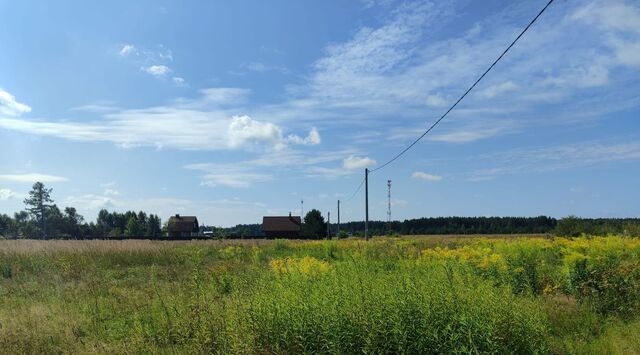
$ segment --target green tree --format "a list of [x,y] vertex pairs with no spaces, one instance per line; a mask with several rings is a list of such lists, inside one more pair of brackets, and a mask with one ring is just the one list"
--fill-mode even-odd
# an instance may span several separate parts
[[139,225],[140,231],[140,236],[149,237],[148,230],[148,219],[146,213],[142,211],[138,211],[140,212],[137,215],[137,220]]
[[55,238],[61,234],[65,232],[65,220],[63,214],[57,206],[54,204],[45,209],[45,213],[47,224],[47,229],[48,237]]
[[39,226],[41,230],[41,235],[44,240],[47,236],[46,217],[46,211],[53,202],[50,196],[52,189],[45,189],[43,182],[36,182],[32,187],[32,189],[29,193],[29,197],[24,200],[24,202],[27,207],[26,209]]
[[64,227],[63,229],[64,233],[69,235],[75,238],[79,237],[81,233],[81,228],[85,218],[78,214],[76,209],[72,207],[66,207],[64,210]]
[[147,220],[146,230],[146,234],[148,237],[155,238],[159,237],[161,234],[161,220],[157,215],[151,214],[150,214]]
[[4,214],[0,214],[0,237],[8,237],[12,234],[14,227],[14,223],[13,219],[9,216]]
[[137,237],[141,236],[142,232],[142,228],[141,228],[140,224],[135,216],[135,214],[132,215],[134,216],[130,216],[126,224],[125,231],[125,236],[128,237]]
[[321,239],[326,237],[326,233],[327,227],[324,219],[320,211],[312,209],[305,215],[302,229],[304,238],[317,239]]
[[584,224],[582,220],[575,216],[571,215],[566,217],[559,220],[556,226],[555,231],[556,234],[562,236],[576,237],[585,232]]

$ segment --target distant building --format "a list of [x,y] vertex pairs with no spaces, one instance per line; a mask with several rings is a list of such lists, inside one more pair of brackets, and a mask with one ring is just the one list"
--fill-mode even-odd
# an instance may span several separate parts
[[302,222],[300,216],[292,216],[289,213],[289,216],[263,216],[262,230],[266,238],[300,238]]
[[168,237],[179,238],[188,238],[199,235],[199,226],[197,218],[194,216],[180,216],[178,213],[174,216],[170,217],[167,224],[168,232]]

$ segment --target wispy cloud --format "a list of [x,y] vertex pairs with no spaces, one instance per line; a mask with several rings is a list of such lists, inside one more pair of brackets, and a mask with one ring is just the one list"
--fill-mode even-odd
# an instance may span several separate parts
[[[268,114],[279,117],[322,118],[325,124],[346,125],[366,120],[370,127],[384,127],[387,131],[416,125],[426,117],[439,118],[447,104],[460,95],[514,37],[526,22],[539,8],[535,3],[519,3],[506,7],[504,11],[469,24],[466,32],[458,37],[440,38],[439,28],[446,28],[448,16],[455,4],[436,4],[418,1],[407,5],[399,5],[380,26],[360,27],[348,41],[327,46],[323,57],[316,61],[306,83],[290,87],[291,101],[263,110]],[[575,119],[575,113],[584,111],[586,102],[592,103],[609,94],[613,84],[632,86],[634,90],[625,90],[596,105],[599,113],[591,119],[603,119],[609,113],[628,109],[640,84],[629,79],[638,75],[636,61],[640,56],[639,8],[628,2],[592,2],[554,4],[541,20],[447,119],[448,125],[439,126],[434,132],[434,140],[455,143],[466,143],[521,131],[533,126],[585,124]],[[555,111],[553,119],[543,120],[539,112]],[[476,110],[473,116],[462,112],[468,107]],[[602,46],[594,38],[605,38]],[[501,113],[495,108],[509,108]],[[394,117],[393,123],[389,124],[388,117]]]
[[631,161],[640,160],[640,141],[631,141],[623,143],[597,142],[587,142],[575,144],[562,145],[553,147],[516,149],[502,153],[480,156],[473,158],[477,161],[489,161],[496,165],[471,171],[467,177],[471,180],[483,180],[492,179],[499,176],[520,174],[541,173],[591,165],[604,164],[617,161]]
[[262,182],[272,180],[272,175],[266,174],[255,173],[250,165],[242,164],[217,164],[201,163],[199,164],[190,164],[185,166],[184,169],[201,171],[206,173],[202,176],[201,185],[212,187],[222,186],[236,188],[246,188],[257,182]]
[[15,198],[19,195],[13,191],[9,189],[4,188],[0,188],[0,200],[8,200],[14,198]]
[[487,98],[492,98],[498,95],[512,91],[519,87],[510,80],[504,82],[492,85],[481,91],[480,95],[481,95]]
[[120,192],[118,190],[110,188],[108,188],[104,190],[103,194],[106,196],[116,196],[120,195]]
[[440,181],[442,180],[442,176],[417,171],[412,174],[412,178],[426,181],[435,182]]
[[91,121],[57,121],[31,120],[12,118],[0,118],[0,127],[38,135],[53,136],[78,141],[101,141],[112,142],[121,147],[128,148],[140,146],[150,146],[158,148],[171,148],[185,150],[225,150],[262,148],[280,150],[289,145],[310,145],[319,144],[321,140],[317,129],[312,127],[308,136],[303,138],[293,133],[285,136],[285,129],[277,124],[255,120],[246,115],[238,116],[231,113],[224,106],[242,101],[248,95],[248,90],[232,88],[212,88],[201,91],[202,96],[196,100],[181,100],[171,105],[132,110],[122,110],[104,114],[102,119]]
[[61,182],[69,180],[65,177],[38,173],[25,173],[21,174],[0,174],[0,180],[14,182],[29,183],[38,182],[36,181],[45,182]]
[[19,116],[23,114],[31,111],[31,107],[25,104],[18,102],[13,95],[6,91],[0,88],[0,114],[11,116]]
[[172,62],[173,60],[173,54],[171,50],[162,45],[159,45],[152,48],[148,48],[128,43],[121,45],[117,51],[117,55],[134,61],[140,63],[145,63]]
[[119,55],[125,57],[135,54],[139,51],[137,49],[134,45],[128,44],[124,44],[118,52]]
[[140,69],[147,73],[154,76],[158,77],[162,77],[166,75],[172,71],[168,66],[164,65],[150,65],[152,66],[143,67]]
[[276,72],[282,74],[290,74],[290,70],[283,66],[266,64],[262,62],[251,62],[243,65],[243,69],[253,72],[257,73]]
[[73,206],[80,206],[84,210],[112,209],[118,206],[118,204],[115,200],[110,197],[101,195],[89,194],[83,194],[85,195],[72,196],[68,196],[65,200],[66,204]]
[[172,80],[175,85],[179,87],[184,87],[188,86],[188,85],[185,79],[181,77],[172,77]]
[[348,170],[363,169],[375,165],[376,161],[368,157],[360,157],[351,155],[343,160],[343,167]]
[[100,101],[96,101],[85,104],[86,105],[76,106],[69,109],[72,111],[76,111],[93,113],[97,113],[101,114],[102,113],[113,112],[119,110],[120,108],[116,106],[113,101],[105,100]]

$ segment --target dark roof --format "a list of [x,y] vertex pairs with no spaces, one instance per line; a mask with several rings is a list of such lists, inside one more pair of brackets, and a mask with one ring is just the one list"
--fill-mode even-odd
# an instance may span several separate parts
[[266,232],[271,232],[300,231],[301,227],[301,218],[298,216],[263,216],[262,230]]
[[189,232],[193,231],[198,228],[198,219],[194,216],[183,216],[177,215],[169,218],[168,223],[168,230],[171,232]]

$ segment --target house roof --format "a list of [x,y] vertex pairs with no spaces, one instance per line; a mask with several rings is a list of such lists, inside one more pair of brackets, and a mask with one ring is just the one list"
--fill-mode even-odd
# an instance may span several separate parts
[[298,216],[263,216],[262,230],[266,232],[295,232],[300,231],[301,227],[301,218]]
[[197,228],[198,224],[198,219],[194,216],[183,216],[177,215],[169,218],[168,223],[168,230],[171,232],[190,232]]

